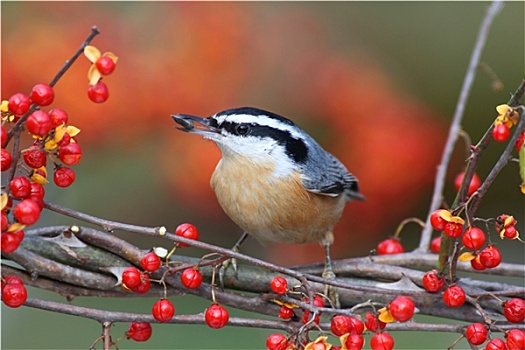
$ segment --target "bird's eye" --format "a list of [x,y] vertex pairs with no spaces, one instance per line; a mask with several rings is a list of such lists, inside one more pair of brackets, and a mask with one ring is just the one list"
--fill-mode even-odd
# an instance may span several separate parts
[[246,124],[240,124],[236,126],[235,130],[238,135],[244,135],[248,134],[250,130],[250,126]]

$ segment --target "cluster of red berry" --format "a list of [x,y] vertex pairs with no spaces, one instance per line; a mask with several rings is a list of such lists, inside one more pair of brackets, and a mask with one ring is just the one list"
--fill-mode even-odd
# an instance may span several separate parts
[[[494,126],[492,132],[493,139],[499,142],[504,142],[509,138],[510,134],[510,128],[514,125],[516,125],[519,118],[519,113],[509,106],[505,104],[496,107],[498,114],[497,118],[494,122]],[[518,143],[515,148],[519,148]],[[523,140],[523,134],[521,138]]]
[[[141,271],[135,267],[129,267],[125,269],[121,276],[123,288],[141,294],[145,293],[150,289],[151,283],[150,275],[159,269],[162,265],[161,258],[154,252],[148,252],[141,260],[140,264],[143,270]],[[209,308],[205,309],[204,320],[208,326],[215,329],[224,327],[229,322],[229,315],[228,311],[214,300]],[[155,319],[160,322],[167,322],[171,320],[175,314],[175,308],[172,302],[165,297],[155,302],[152,308],[152,314]],[[185,268],[181,273],[180,278],[182,285],[190,289],[196,289],[202,284],[203,278],[202,274],[198,266]],[[145,341],[149,339],[152,331],[150,323],[138,322],[132,322],[126,334],[127,337],[136,341]],[[198,240],[199,233],[196,227],[191,224],[185,223],[178,226],[175,231],[175,235],[193,240]],[[190,245],[183,243],[177,243],[176,247],[187,247]]]
[[[375,313],[367,312],[364,316],[364,322],[361,315],[350,316],[346,315],[337,315],[332,318],[331,323],[331,331],[334,336],[339,337],[342,346],[333,346],[326,342],[327,338],[323,336],[308,344],[303,344],[305,349],[350,349],[357,350],[362,349],[365,341],[363,335],[366,330],[373,332],[370,341],[372,349],[392,349],[394,345],[394,339],[389,333],[383,330],[387,323],[396,321],[401,322],[405,322],[411,319],[415,311],[415,304],[409,297],[403,296],[398,296],[386,306]],[[271,334],[267,339],[266,344],[268,350],[275,350],[296,349],[294,339],[291,339],[281,334]],[[270,282],[270,287],[273,292],[279,295],[283,295],[289,292],[287,280],[281,276],[277,276]],[[299,306],[293,304],[283,303],[277,300],[276,302],[281,306],[279,317],[285,319],[291,319],[295,314],[293,310]],[[303,310],[302,323],[312,322],[319,323],[321,314],[320,312],[315,313],[315,318],[310,320],[310,310]],[[313,301],[314,306],[320,308],[325,306],[322,296],[316,295]],[[302,298],[304,302],[309,303],[309,298]]]
[[84,48],[84,54],[92,63],[92,65],[88,72],[89,85],[87,94],[90,100],[96,103],[104,103],[109,97],[109,90],[106,84],[102,80],[102,76],[106,76],[112,73],[115,69],[118,58],[116,55],[111,52],[107,52],[103,54],[94,46],[89,45]]

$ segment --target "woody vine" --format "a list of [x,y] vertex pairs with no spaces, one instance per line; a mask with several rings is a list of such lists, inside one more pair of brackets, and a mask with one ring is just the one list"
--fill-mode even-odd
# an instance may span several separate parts
[[[497,246],[497,239],[508,239],[522,245],[511,208],[505,208],[490,218],[476,218],[476,211],[495,178],[505,166],[516,167],[525,182],[525,133],[524,110],[520,102],[525,91],[525,80],[520,83],[510,99],[495,107],[494,118],[490,120],[485,135],[473,145],[463,173],[457,178],[457,196],[450,206],[443,205],[443,182],[451,152],[460,133],[461,118],[487,33],[500,3],[493,3],[481,27],[436,179],[436,188],[426,222],[410,219],[404,222],[416,221],[423,226],[419,249],[406,253],[396,236],[380,243],[375,255],[334,261],[335,281],[321,278],[322,264],[285,268],[227,249],[199,241],[198,228],[188,223],[171,230],[165,227],[142,227],[99,218],[45,200],[45,186],[50,186],[69,187],[75,180],[74,165],[81,160],[81,128],[73,125],[66,112],[58,108],[47,110],[54,97],[53,87],[82,54],[92,63],[88,70],[88,96],[94,103],[103,103],[109,96],[108,82],[117,63],[117,56],[110,52],[102,53],[91,43],[100,32],[96,27],[48,84],[37,84],[28,95],[16,92],[2,103],[2,203],[2,301],[9,307],[31,307],[95,320],[102,325],[102,336],[94,335],[92,347],[112,348],[126,338],[137,341],[147,341],[152,335],[151,323],[180,323],[204,325],[214,328],[231,327],[257,327],[277,330],[267,338],[267,349],[361,349],[369,336],[371,349],[391,349],[394,345],[396,331],[458,332],[458,341],[465,337],[473,349],[481,345],[495,349],[503,344],[510,349],[524,348],[525,288],[519,285],[461,277],[462,272],[478,272],[491,275],[524,278],[524,265],[505,263]],[[26,285],[57,292],[70,300],[77,296],[118,297],[158,296],[151,312],[142,314],[101,310],[33,298],[27,295]],[[192,294],[210,300],[210,307],[188,315],[177,314],[168,296],[181,293]],[[475,173],[482,156],[494,141],[508,144],[483,182]],[[167,249],[140,248],[113,235],[116,230],[165,239]],[[78,220],[78,225],[32,228],[46,209]],[[468,325],[407,322],[416,313],[469,322]],[[325,283],[339,288],[341,308],[335,309],[322,291]],[[238,272],[228,268],[221,282],[217,272],[223,262],[233,257],[241,263]],[[253,312],[254,318],[229,317],[228,309],[233,307]],[[130,322],[126,334],[112,334],[111,325],[117,322]],[[184,257],[184,249],[187,245],[203,250],[202,258]],[[31,133],[35,142],[30,145],[22,145],[21,133]],[[432,230],[442,232],[439,238],[431,241]],[[97,225],[99,230],[82,226],[83,222]],[[258,313],[275,317],[271,319],[259,319]]]

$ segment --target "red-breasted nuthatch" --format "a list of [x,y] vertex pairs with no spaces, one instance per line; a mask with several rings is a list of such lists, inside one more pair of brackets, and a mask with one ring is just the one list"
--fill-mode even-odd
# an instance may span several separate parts
[[180,125],[179,130],[200,135],[215,142],[221,151],[222,156],[211,178],[211,185],[223,210],[238,226],[261,242],[273,242],[297,244],[320,242],[326,247],[326,262],[325,277],[333,277],[330,260],[329,247],[334,241],[332,230],[341,217],[346,202],[352,199],[365,199],[359,192],[357,178],[348,172],[344,165],[336,158],[325,150],[309,135],[288,119],[270,112],[250,107],[244,107],[225,110],[207,118],[203,118],[183,114],[173,115],[172,118]]

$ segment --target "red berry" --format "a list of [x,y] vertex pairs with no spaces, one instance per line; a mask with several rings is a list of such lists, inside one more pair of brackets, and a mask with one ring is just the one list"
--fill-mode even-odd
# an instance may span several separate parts
[[107,56],[103,56],[98,59],[95,63],[96,67],[101,74],[104,75],[108,75],[113,72],[113,71],[115,67],[115,63],[111,58]]
[[47,154],[44,150],[40,149],[37,147],[31,147],[23,153],[23,157],[26,164],[30,167],[34,169],[36,169],[41,168],[41,167],[46,165],[47,161]]
[[145,270],[149,272],[153,272],[157,270],[160,267],[161,263],[159,256],[154,252],[150,252],[146,254],[145,254],[141,260],[141,267]]
[[371,338],[371,349],[374,350],[389,350],[393,349],[394,344],[394,340],[391,335],[387,332],[386,331],[382,331],[382,332],[375,333]]
[[450,307],[454,308],[459,307],[463,305],[466,299],[466,295],[462,288],[458,286],[454,285],[453,285],[445,289],[445,290],[442,297],[445,304]]
[[229,318],[229,314],[227,310],[223,307],[218,304],[214,303],[205,311],[205,320],[208,326],[216,329],[224,327],[228,322]]
[[523,331],[519,329],[511,329],[506,333],[507,345],[507,346],[509,350],[521,350],[525,349],[525,331]]
[[481,271],[485,270],[487,268],[481,263],[480,258],[480,254],[476,255],[474,259],[470,260],[471,266],[474,270]]
[[460,223],[448,222],[446,223],[444,231],[446,235],[452,238],[456,238],[460,237],[463,231],[462,225]]
[[377,253],[378,255],[382,255],[395,254],[404,253],[404,248],[400,242],[399,239],[395,238],[391,238],[383,241],[378,244],[377,249]]
[[28,198],[31,192],[31,183],[27,177],[23,176],[18,176],[14,178],[13,179],[9,185],[10,190],[11,194],[16,198],[21,199]]
[[122,276],[122,284],[129,288],[133,288],[139,286],[142,281],[142,275],[140,271],[137,268],[133,267],[128,267],[123,271]]
[[360,350],[363,348],[364,344],[364,339],[362,335],[358,334],[351,334],[346,338],[345,345],[346,349],[349,350]]
[[11,253],[15,251],[19,246],[21,242],[21,239],[15,234],[11,232],[4,232],[0,234],[0,244],[1,252],[4,253]]
[[441,242],[441,236],[439,236],[432,239],[430,247],[431,252],[437,254],[439,254],[440,250]]
[[280,276],[275,276],[272,280],[270,284],[271,290],[277,294],[278,294],[282,295],[287,293],[288,289],[287,281],[284,277]]
[[[481,184],[481,181],[479,177],[475,172],[474,174],[469,185],[467,192],[467,196],[471,196],[474,192],[478,190]],[[454,182],[454,186],[457,192],[458,191],[459,191],[461,184],[462,184],[465,173],[466,172],[460,172],[456,177]]]
[[94,85],[90,85],[88,89],[88,96],[90,100],[96,103],[102,103],[104,102],[108,99],[109,95],[109,91],[106,85],[106,84],[101,81],[99,81]]
[[71,185],[75,180],[75,173],[71,168],[65,167],[57,167],[54,172],[54,176],[53,176],[55,184],[60,187],[67,187]]
[[13,284],[22,284],[23,286],[23,282],[21,278],[15,275],[5,275],[7,276],[3,276],[1,280],[1,289],[3,290],[4,286],[10,283]]
[[4,303],[6,305],[13,308],[18,308],[26,302],[27,298],[27,291],[23,283],[22,284],[18,283],[7,283],[2,290],[2,300]]
[[151,336],[152,332],[152,328],[150,324],[151,323],[143,322],[132,322],[129,327],[126,333],[126,337],[135,341],[139,342],[143,342],[148,340]]
[[[188,239],[197,240],[199,239],[199,233],[197,229],[194,225],[187,223],[183,223],[177,227],[175,231],[175,235],[183,237]],[[185,243],[179,243],[177,244],[181,247],[189,247],[189,245]]]
[[474,323],[470,325],[469,325],[466,330],[465,335],[469,343],[473,345],[480,345],[484,343],[486,341],[488,332],[486,327],[483,324],[479,323]]
[[0,157],[1,161],[1,170],[2,172],[7,170],[11,167],[12,161],[12,157],[9,151],[4,148],[1,148],[1,153]]
[[71,136],[67,133],[65,133],[62,138],[57,144],[60,147],[66,146],[66,145],[70,144],[71,140],[72,140]]
[[510,134],[510,130],[508,126],[505,124],[497,124],[499,125],[495,125],[492,134],[493,137],[495,141],[501,142],[505,141],[509,138]]
[[16,220],[20,223],[24,225],[32,225],[37,222],[40,216],[41,209],[38,204],[33,201],[34,200],[26,199],[16,205],[13,210],[13,214]]
[[489,246],[487,247],[481,251],[480,256],[480,260],[481,264],[487,268],[492,268],[497,267],[500,263],[502,258],[499,249],[494,246]]
[[516,239],[518,236],[518,232],[515,227],[514,225],[508,225],[505,229],[504,233],[504,237],[510,239]]
[[27,131],[34,135],[41,136],[48,134],[51,130],[52,124],[51,119],[45,111],[37,110],[30,114],[26,121],[26,127]]
[[3,126],[1,126],[0,131],[1,142],[1,147],[4,147],[7,141],[8,136],[7,132]]
[[516,323],[520,323],[524,321],[525,317],[525,300],[517,298],[512,299],[508,300],[504,303],[504,309],[503,307],[504,314],[506,318],[509,322]]
[[379,329],[383,329],[386,325],[387,324],[381,321],[369,311],[365,316],[366,323],[365,324],[366,328],[372,332],[376,332],[378,329],[379,325]]
[[59,126],[64,124],[64,125],[68,123],[68,117],[67,113],[63,110],[59,108],[51,109],[48,113],[52,122],[52,128],[55,128]]
[[16,116],[20,116],[23,115],[28,112],[31,103],[29,97],[24,94],[20,93],[16,93],[9,98],[8,103],[8,110]]
[[284,335],[280,334],[272,334],[267,337],[266,342],[266,346],[268,350],[285,350],[287,347],[287,339]]
[[54,98],[54,92],[52,87],[47,84],[40,83],[34,86],[31,92],[30,97],[31,101],[40,106],[45,106],[49,105],[53,102]]
[[344,315],[338,315],[333,317],[331,321],[331,330],[334,335],[339,337],[346,333],[355,334],[361,334],[364,332],[365,326],[363,322],[357,318]]
[[132,291],[139,294],[144,294],[148,292],[151,286],[151,281],[148,274],[146,273],[142,273],[141,276],[141,281],[139,285],[131,288]]
[[35,182],[31,182],[31,191],[29,197],[31,199],[35,201],[36,203],[36,200],[43,200],[45,193],[44,187],[40,184]]
[[522,146],[525,141],[525,132],[521,133],[518,139],[515,144],[515,147],[518,152],[519,152]]
[[487,344],[484,350],[508,350],[508,349],[505,343],[502,339],[497,338],[490,340]]
[[292,309],[284,305],[282,306],[281,306],[278,317],[282,319],[288,319],[292,318],[294,313]]
[[422,281],[423,286],[427,292],[437,292],[441,290],[444,286],[445,280],[443,276],[436,270],[433,270],[428,272],[423,276]]
[[184,270],[181,275],[181,281],[183,285],[187,288],[191,289],[195,289],[199,287],[202,283],[203,279],[202,274],[198,268],[191,267]]
[[172,319],[175,313],[175,309],[172,303],[167,299],[160,299],[153,305],[152,310],[153,317],[158,321],[161,322],[166,322]]
[[413,316],[415,308],[414,302],[409,297],[403,296],[398,296],[391,302],[389,306],[389,310],[391,314],[394,319],[400,322],[405,322],[409,320]]
[[471,250],[477,250],[481,248],[485,243],[485,233],[480,229],[476,227],[469,227],[465,232],[462,237],[462,242],[466,248],[470,249]]
[[439,215],[442,210],[445,210],[443,209],[438,209],[433,212],[430,217],[430,221],[431,225],[435,230],[439,231],[443,231],[446,223],[448,221],[446,221]]
[[82,152],[80,147],[78,143],[74,142],[71,142],[66,145],[59,148],[58,153],[59,159],[65,164],[71,166],[76,164],[80,161],[82,156]]

